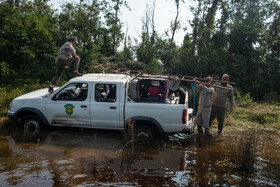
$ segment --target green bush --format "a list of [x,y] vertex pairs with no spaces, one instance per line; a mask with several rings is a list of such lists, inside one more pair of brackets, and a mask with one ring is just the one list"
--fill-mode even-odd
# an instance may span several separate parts
[[244,96],[242,96],[240,92],[237,91],[237,98],[238,102],[240,105],[245,107],[246,106],[250,105],[252,103],[253,99],[250,95],[250,93],[248,93]]
[[271,93],[267,93],[264,97],[264,101],[268,102],[269,103],[275,103],[280,102],[280,95],[276,92],[269,92]]
[[155,58],[153,58],[151,62],[150,64],[149,62],[149,64],[145,66],[144,71],[144,72],[148,73],[152,73],[161,74],[162,72],[162,71],[159,60]]

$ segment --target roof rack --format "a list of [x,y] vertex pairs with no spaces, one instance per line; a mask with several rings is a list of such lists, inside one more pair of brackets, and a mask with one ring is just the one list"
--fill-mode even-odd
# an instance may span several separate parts
[[[194,78],[195,79],[202,81],[206,81],[210,80],[206,78],[201,78],[189,76],[182,76],[168,75],[148,74],[145,73],[141,71],[132,70],[124,68],[121,68],[113,66],[102,64],[94,64],[91,66],[84,66],[91,69],[93,69],[105,71],[112,73],[116,73],[128,75],[138,77],[144,77],[149,78],[147,77],[154,78],[164,78],[172,81],[174,85],[179,81],[188,82],[194,82]],[[229,90],[236,91],[235,89],[221,86],[213,85],[210,86],[214,87]],[[212,82],[218,82],[223,83],[223,81],[216,80],[212,80]],[[235,85],[235,83],[233,82],[226,82],[229,84]],[[209,84],[205,83],[201,82],[201,84],[207,85]]]

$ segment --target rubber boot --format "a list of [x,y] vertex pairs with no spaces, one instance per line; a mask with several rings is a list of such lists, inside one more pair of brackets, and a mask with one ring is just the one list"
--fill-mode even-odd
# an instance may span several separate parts
[[198,137],[202,136],[203,132],[202,127],[198,127],[198,132],[197,137]]
[[223,124],[218,124],[218,134],[221,134],[223,129]]
[[211,136],[210,131],[209,133],[209,128],[205,128],[205,135],[207,136]]

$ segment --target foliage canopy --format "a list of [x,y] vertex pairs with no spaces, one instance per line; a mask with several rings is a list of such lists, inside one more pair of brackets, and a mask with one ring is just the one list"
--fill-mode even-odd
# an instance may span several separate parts
[[[8,85],[14,85],[31,84],[35,82],[45,83],[51,80],[55,71],[54,60],[60,46],[66,41],[69,36],[75,36],[80,40],[76,50],[82,60],[80,70],[85,73],[93,71],[84,67],[94,62],[118,65],[123,67],[155,73],[164,73],[202,77],[210,75],[217,79],[226,72],[230,75],[231,81],[236,82],[236,87],[243,93],[249,93],[255,99],[259,100],[274,97],[279,99],[280,89],[280,7],[278,0],[237,0],[233,1],[219,0],[193,0],[198,5],[191,8],[193,19],[188,20],[192,28],[185,36],[180,47],[174,41],[174,35],[181,25],[178,19],[179,7],[184,1],[174,0],[174,9],[177,8],[177,15],[164,35],[160,35],[154,25],[154,3],[147,11],[143,21],[143,27],[140,39],[133,46],[131,38],[121,31],[123,26],[119,16],[121,7],[130,8],[125,0],[110,0],[86,2],[82,0],[78,3],[65,3],[59,12],[48,5],[48,0],[2,0],[0,4],[0,82],[2,88]],[[61,80],[68,80],[71,74],[65,72]]]

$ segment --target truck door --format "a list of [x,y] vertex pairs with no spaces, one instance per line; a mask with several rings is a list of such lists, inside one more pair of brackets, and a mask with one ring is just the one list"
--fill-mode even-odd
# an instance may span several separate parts
[[57,126],[71,126],[86,127],[90,126],[89,103],[90,98],[89,96],[88,83],[71,83],[64,88],[53,96],[46,104],[46,114],[50,124]]
[[96,128],[113,129],[119,129],[120,127],[120,94],[119,90],[120,88],[120,83],[96,83],[94,87],[94,97],[91,99],[90,106],[91,125]]

